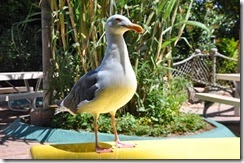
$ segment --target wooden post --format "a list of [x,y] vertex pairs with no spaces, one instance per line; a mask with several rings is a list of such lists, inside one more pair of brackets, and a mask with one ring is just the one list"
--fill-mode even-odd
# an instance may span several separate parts
[[[240,55],[240,45],[239,43],[238,50],[238,62],[237,73],[240,73],[241,76],[241,59],[242,59]],[[240,97],[240,90],[241,92],[240,87],[240,82],[238,82],[240,81],[236,82],[236,96],[239,97]]]
[[[237,73],[240,73],[241,76],[241,59],[242,59],[240,55],[240,43],[238,46],[238,63],[237,67],[238,65],[237,69]],[[241,94],[240,90],[241,92],[240,85],[240,81],[236,81],[235,84],[236,89],[235,92],[235,96],[236,98],[240,98],[240,92]],[[240,107],[235,107],[234,110],[235,116],[240,116]]]
[[217,48],[212,48],[210,52],[210,57],[212,61],[212,68],[211,77],[211,81],[214,86],[216,85],[216,60],[217,50],[218,52]]
[[34,109],[30,114],[31,120],[31,124],[34,125],[41,126],[47,122],[53,115],[54,111],[48,108],[50,100],[49,84],[50,78],[50,73],[49,73],[51,66],[50,60],[51,58],[51,11],[50,7],[49,0],[42,0],[41,3],[41,14],[42,34],[42,56],[43,76],[43,94],[44,92],[43,101],[43,108],[38,109]]

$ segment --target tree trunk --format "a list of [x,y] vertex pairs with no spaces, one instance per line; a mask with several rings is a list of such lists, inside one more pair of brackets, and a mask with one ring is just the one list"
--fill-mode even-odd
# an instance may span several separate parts
[[31,120],[31,124],[41,126],[47,122],[53,115],[54,110],[49,109],[50,97],[49,86],[50,76],[50,72],[49,72],[51,65],[50,61],[51,57],[51,12],[50,7],[49,0],[42,0],[41,3],[41,13],[42,33],[42,56],[43,76],[43,108],[33,110],[30,114]]
[[49,0],[42,0],[41,3],[41,12],[42,30],[42,55],[43,73],[43,86],[44,96],[43,107],[44,109],[48,108],[50,99],[50,92],[48,92],[49,88],[50,75],[49,71],[51,66],[50,62],[51,56],[51,12],[50,7]]

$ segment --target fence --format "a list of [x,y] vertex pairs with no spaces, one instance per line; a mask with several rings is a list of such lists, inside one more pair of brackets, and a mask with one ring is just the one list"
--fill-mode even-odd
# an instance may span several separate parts
[[218,52],[217,48],[212,48],[209,54],[202,54],[200,50],[196,49],[194,53],[189,57],[188,58],[178,62],[174,63],[173,66],[174,70],[172,71],[172,75],[175,76],[188,76],[195,83],[200,83],[209,86],[218,87],[222,89],[223,89],[227,88],[221,85],[216,83],[216,58],[219,57],[237,62],[237,60],[232,58],[227,57],[223,55]]

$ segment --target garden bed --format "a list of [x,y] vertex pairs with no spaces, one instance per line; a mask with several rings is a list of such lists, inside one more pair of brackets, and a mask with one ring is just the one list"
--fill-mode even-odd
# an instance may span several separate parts
[[[46,143],[73,143],[94,142],[94,132],[77,131],[71,130],[57,129],[45,127],[34,126],[24,122],[20,119],[17,119],[6,128],[2,131],[6,136],[11,137],[18,138],[26,140],[35,140],[42,143],[48,142]],[[217,138],[232,137],[236,137],[230,130],[223,125],[214,121],[208,119],[204,119],[210,126],[209,130],[205,131],[199,131],[195,133],[188,133],[184,135],[171,135],[167,137],[160,137],[138,136],[131,136],[120,134],[119,136],[122,141],[137,140],[156,140],[160,139],[179,138]],[[105,133],[99,133],[99,141],[114,141],[114,135]]]

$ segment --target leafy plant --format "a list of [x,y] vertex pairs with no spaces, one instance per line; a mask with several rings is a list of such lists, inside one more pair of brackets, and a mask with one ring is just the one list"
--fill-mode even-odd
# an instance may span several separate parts
[[[230,38],[224,38],[220,40],[218,40],[220,41],[216,44],[220,53],[228,57],[233,58],[237,60],[238,58],[238,49],[239,41],[237,41],[233,38],[229,39]],[[236,61],[224,60],[221,59],[217,60],[217,69],[219,73],[236,73],[237,71],[237,64],[238,62]]]
[[[145,90],[143,100],[140,100],[137,105],[140,106],[137,111],[139,112],[139,116],[144,116],[151,117],[152,120],[157,122],[160,124],[164,123],[164,122],[168,123],[174,119],[172,118],[178,114],[179,114],[179,110],[183,102],[187,101],[187,95],[186,88],[192,85],[193,84],[186,79],[181,77],[176,77],[169,81],[164,81],[164,83],[158,83],[158,85],[154,84],[151,90]],[[150,80],[152,81],[146,81],[149,82],[155,82],[155,80]],[[146,87],[147,89],[151,87]],[[150,83],[147,84],[150,85]]]
[[21,71],[36,71],[41,70],[42,63],[41,60],[42,56],[41,55],[41,37],[40,8],[36,4],[29,0],[25,0],[23,1],[1,1],[0,4],[2,13],[0,19],[1,23],[0,28],[0,38],[1,40],[0,45],[1,49],[0,56],[0,72]]
[[199,49],[207,54],[210,50],[210,49],[217,46],[219,39],[226,38],[230,38],[234,36],[235,40],[239,40],[240,10],[238,6],[240,6],[239,1],[232,1],[228,3],[224,1],[214,0],[196,0],[192,6],[191,14],[189,18],[190,20],[199,21],[206,25],[210,32],[209,33],[193,26],[187,26],[184,35],[187,39],[191,45],[192,49],[185,45],[180,43],[178,49],[181,54],[181,59],[189,56],[189,51],[195,52],[191,50]]
[[117,119],[117,131],[120,133],[126,133],[130,135],[134,135],[136,133],[134,133],[136,129],[137,125],[137,123],[138,123],[136,119],[133,115],[126,113],[128,114],[125,114],[122,116],[118,118]]
[[[204,130],[206,126],[206,122],[203,121],[201,117],[195,114],[189,114],[181,113],[174,116],[174,120],[168,123],[160,124],[154,121],[150,118],[142,117],[136,117],[130,114],[126,114],[121,117],[117,118],[117,130],[119,134],[131,135],[144,136],[151,136],[155,137],[162,136],[166,137],[172,134],[182,135],[186,133],[193,133],[201,129]],[[53,118],[47,126],[54,128],[71,129],[79,131],[84,130],[90,132],[94,132],[93,123],[93,119],[90,115],[85,113],[80,115],[74,116],[68,113],[61,113]],[[99,132],[108,133],[113,133],[113,127],[112,129],[110,118],[107,116],[102,115],[99,119]],[[151,122],[147,125],[148,120]]]

